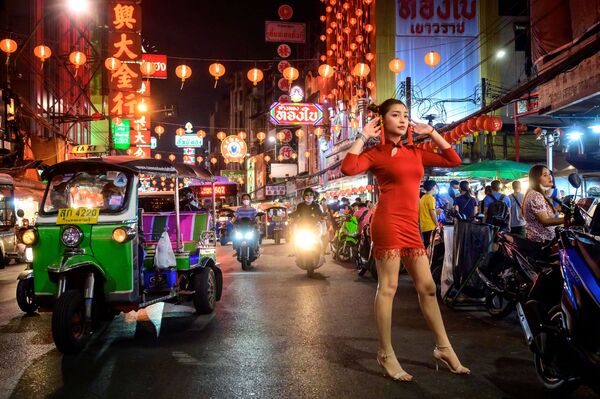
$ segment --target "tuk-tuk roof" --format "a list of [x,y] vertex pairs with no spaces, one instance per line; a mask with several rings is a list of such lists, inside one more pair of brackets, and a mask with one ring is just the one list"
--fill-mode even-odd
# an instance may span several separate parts
[[180,164],[174,164],[166,160],[150,159],[141,159],[130,156],[106,156],[101,158],[92,158],[68,160],[54,165],[45,170],[42,176],[43,180],[54,174],[74,172],[83,168],[106,167],[110,167],[119,170],[129,171],[136,174],[142,173],[143,174],[188,177],[202,179],[211,179],[210,174],[201,168],[194,165]]
[[287,203],[275,202],[268,202],[266,203],[260,203],[257,207],[261,210],[267,210],[273,208],[280,208],[289,209],[289,207]]

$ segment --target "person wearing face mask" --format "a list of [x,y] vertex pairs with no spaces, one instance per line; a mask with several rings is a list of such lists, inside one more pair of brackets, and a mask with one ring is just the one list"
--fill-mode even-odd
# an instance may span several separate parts
[[[411,381],[413,377],[402,368],[393,349],[391,329],[394,297],[398,286],[398,278],[401,260],[409,273],[417,292],[421,310],[435,339],[434,360],[446,366],[455,374],[469,374],[470,370],[462,365],[452,347],[444,326],[436,294],[436,286],[432,276],[428,257],[419,233],[419,187],[424,174],[424,167],[455,167],[461,164],[460,158],[449,143],[430,124],[411,122],[406,104],[396,99],[388,99],[374,110],[381,116],[366,123],[357,139],[346,155],[341,166],[342,174],[357,175],[371,170],[379,185],[380,198],[371,223],[373,250],[379,279],[375,302],[375,313],[379,342],[377,361],[387,376],[397,381]],[[429,139],[440,151],[440,155],[413,145],[413,134]],[[380,137],[382,142],[365,150],[365,146],[370,139]]]
[[297,205],[296,211],[289,215],[293,218],[297,219],[301,222],[306,221],[308,222],[319,221],[325,217],[325,215],[321,207],[315,200],[315,192],[310,188],[308,188],[303,191],[303,201]]
[[250,195],[245,193],[241,196],[242,202],[242,206],[236,209],[234,217],[232,220],[232,223],[235,224],[238,220],[243,218],[247,218],[253,221],[257,214],[257,210],[251,206],[251,199]]
[[562,225],[564,222],[564,217],[559,217],[552,200],[548,197],[546,193],[553,185],[553,181],[552,176],[548,168],[543,165],[535,165],[530,169],[529,176],[529,188],[523,200],[522,209],[526,224],[527,238],[532,241],[541,242],[551,241],[554,237],[554,226]]

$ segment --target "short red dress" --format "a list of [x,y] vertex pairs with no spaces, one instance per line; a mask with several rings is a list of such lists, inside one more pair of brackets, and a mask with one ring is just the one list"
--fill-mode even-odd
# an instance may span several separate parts
[[392,257],[419,256],[426,253],[420,234],[418,217],[420,184],[424,174],[424,166],[453,167],[461,165],[461,159],[452,147],[437,154],[410,146],[401,146],[393,157],[392,154],[393,145],[390,141],[368,149],[359,155],[348,153],[342,163],[341,170],[345,175],[355,175],[369,170],[374,173],[379,186],[380,196],[371,224],[371,229],[375,258],[379,259]]

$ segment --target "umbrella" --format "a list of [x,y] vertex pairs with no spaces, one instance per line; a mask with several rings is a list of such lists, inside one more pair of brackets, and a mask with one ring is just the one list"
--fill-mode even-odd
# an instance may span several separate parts
[[466,165],[449,174],[454,176],[495,179],[519,179],[528,174],[531,167],[530,165],[507,160],[489,160]]

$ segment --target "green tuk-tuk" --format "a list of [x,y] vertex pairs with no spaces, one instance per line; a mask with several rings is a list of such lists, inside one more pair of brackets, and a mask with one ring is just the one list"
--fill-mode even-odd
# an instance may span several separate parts
[[[138,197],[146,188],[139,179],[174,182],[173,187],[179,187],[180,178],[199,179],[211,179],[206,175],[201,175],[196,168],[153,159],[142,160],[124,156],[111,156],[97,159],[70,160],[49,167],[42,176],[48,182],[35,227],[26,230],[22,236],[22,241],[33,249],[33,272],[28,278],[33,278],[34,298],[41,311],[52,311],[52,334],[57,348],[64,353],[75,353],[83,348],[94,329],[104,320],[110,320],[121,311],[136,310],[159,302],[191,299],[197,312],[203,314],[212,312],[221,296],[222,286],[222,273],[216,258],[216,242],[214,233],[209,226],[208,212],[180,212],[178,189],[173,190],[174,212],[148,212],[139,206]],[[155,268],[155,256],[159,250],[174,260],[166,267]]]

